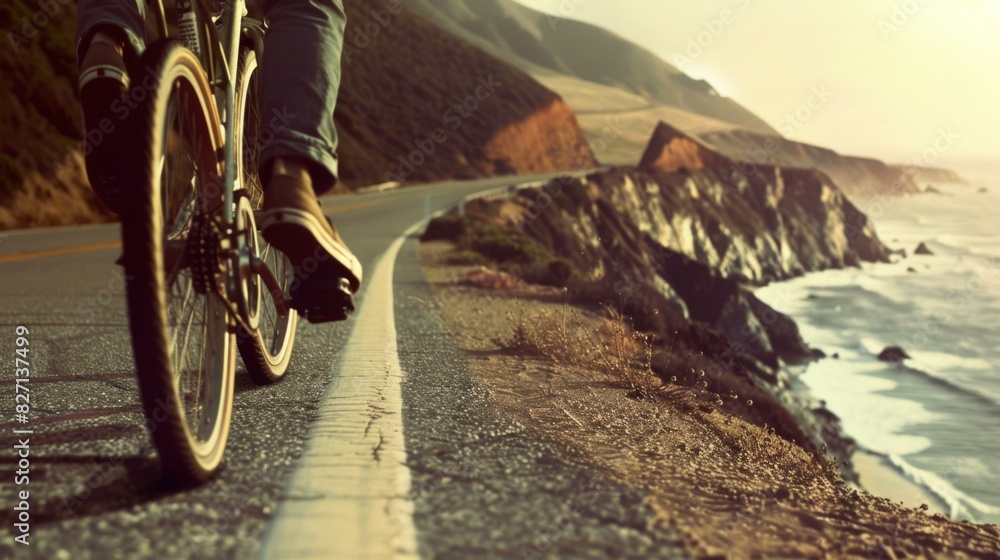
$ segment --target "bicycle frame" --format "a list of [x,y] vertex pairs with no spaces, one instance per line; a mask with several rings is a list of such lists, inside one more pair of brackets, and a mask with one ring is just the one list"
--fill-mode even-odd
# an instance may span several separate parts
[[[209,82],[217,92],[216,105],[223,123],[224,153],[224,172],[223,176],[224,196],[222,210],[224,220],[231,224],[234,219],[234,191],[239,180],[234,150],[235,142],[235,97],[237,66],[241,38],[249,38],[260,58],[263,48],[263,23],[247,17],[246,0],[225,0],[221,21],[222,36],[220,37],[213,14],[204,0],[191,0],[202,28],[198,31],[204,47],[201,53],[201,60]],[[149,7],[148,13],[152,16],[159,39],[171,36],[163,0],[146,0]]]
[[[246,40],[253,45],[258,60],[262,59],[263,49],[264,25],[262,21],[247,17],[247,0],[225,0],[221,16],[217,18],[207,4],[207,0],[189,0],[194,8],[200,26],[198,36],[201,43],[200,59],[209,83],[215,91],[215,103],[222,126],[224,149],[223,192],[221,219],[236,230],[236,222],[234,198],[242,180],[238,173],[236,146],[236,94],[239,53],[241,40]],[[252,273],[259,275],[272,294],[279,313],[287,313],[287,302],[272,271],[262,260],[250,254],[246,260],[239,257],[244,248],[241,244],[231,248],[235,266],[230,269],[230,279],[227,283],[229,302],[240,302],[242,297],[241,279]],[[153,41],[176,36],[171,30],[163,0],[147,0],[147,19],[152,18],[151,23],[157,34]],[[229,307],[237,322],[245,323],[243,314]]]

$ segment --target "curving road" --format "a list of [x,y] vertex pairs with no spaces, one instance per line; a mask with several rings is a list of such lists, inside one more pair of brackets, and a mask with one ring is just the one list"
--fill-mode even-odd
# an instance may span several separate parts
[[[194,490],[178,491],[164,486],[139,410],[125,317],[116,225],[0,232],[0,349],[13,361],[15,326],[29,326],[32,410],[28,425],[13,422],[15,384],[10,368],[0,377],[0,430],[4,444],[0,450],[0,557],[75,558],[300,558],[525,557],[526,549],[536,557],[641,557],[651,551],[630,542],[623,531],[597,531],[611,520],[632,517],[641,497],[559,459],[560,451],[523,435],[523,429],[496,412],[486,392],[465,374],[465,360],[432,309],[416,256],[414,234],[428,213],[449,208],[471,193],[512,183],[509,177],[324,199],[324,205],[365,267],[366,280],[354,318],[343,324],[300,326],[290,373],[277,386],[259,388],[240,375],[225,468],[216,479]],[[15,486],[17,429],[30,429],[30,485]],[[29,490],[30,546],[14,543],[18,491]],[[599,502],[581,517],[579,498]]]

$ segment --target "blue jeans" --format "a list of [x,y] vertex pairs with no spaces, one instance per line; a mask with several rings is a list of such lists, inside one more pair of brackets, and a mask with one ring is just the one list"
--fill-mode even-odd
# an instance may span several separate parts
[[[264,56],[259,68],[261,112],[265,124],[278,123],[265,129],[269,133],[261,159],[260,176],[266,180],[275,157],[304,159],[312,162],[310,170],[315,190],[320,194],[335,186],[338,167],[337,145],[338,140],[334,122],[334,109],[341,78],[340,64],[346,21],[342,0],[264,0],[263,11],[268,27],[265,40]],[[94,32],[106,29],[123,33],[128,45],[138,54],[144,49],[145,0],[78,0],[77,55],[80,60]]]

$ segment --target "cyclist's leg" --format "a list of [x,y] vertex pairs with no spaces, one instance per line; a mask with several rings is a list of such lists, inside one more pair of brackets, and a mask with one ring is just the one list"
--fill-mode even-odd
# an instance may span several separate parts
[[319,256],[319,269],[312,274],[320,280],[332,280],[337,277],[345,277],[356,291],[361,279],[360,265],[324,216],[314,195],[330,190],[337,181],[337,135],[334,123],[334,109],[341,78],[340,63],[346,18],[341,0],[266,0],[264,7],[268,27],[261,70],[261,111],[264,128],[260,140],[265,143],[262,151],[260,172],[265,184],[265,214],[261,221],[265,237],[288,255],[296,266],[304,265],[309,258]]
[[266,178],[275,157],[302,159],[311,162],[310,171],[316,191],[321,194],[334,186],[337,173],[337,135],[334,124],[334,109],[341,78],[340,63],[346,18],[341,0],[266,0],[264,7],[268,27],[262,64],[260,92],[264,123],[269,131],[261,158],[262,176]]
[[123,198],[122,179],[125,162],[120,144],[124,136],[116,133],[124,126],[125,106],[120,100],[127,90],[128,80],[124,55],[141,52],[143,45],[143,3],[139,0],[80,0],[78,4],[77,52],[80,70],[80,92],[84,115],[85,139],[84,151],[88,176],[95,193],[105,206],[115,212],[120,212]]

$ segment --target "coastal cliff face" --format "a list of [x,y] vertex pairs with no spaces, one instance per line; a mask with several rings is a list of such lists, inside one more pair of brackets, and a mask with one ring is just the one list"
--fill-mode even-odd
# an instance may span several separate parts
[[818,170],[789,168],[762,165],[749,169],[662,122],[654,133],[638,169],[597,176],[595,181],[603,187],[602,192],[627,214],[637,216],[637,222],[659,246],[675,251],[709,266],[723,277],[758,284],[784,279],[810,271],[856,265],[863,261],[887,261],[889,252],[879,241],[870,220],[858,210],[828,176]]
[[500,226],[518,230],[556,256],[571,262],[591,297],[632,317],[637,327],[656,333],[665,344],[677,343],[704,356],[699,365],[716,381],[732,376],[748,378],[798,415],[797,422],[817,445],[833,432],[826,419],[805,412],[809,405],[793,402],[779,368],[782,361],[792,363],[812,358],[816,354],[804,343],[793,321],[770,308],[753,295],[752,287],[813,271],[859,265],[863,261],[886,261],[890,252],[879,240],[871,223],[822,171],[759,166],[752,175],[732,176],[733,161],[664,124],[655,133],[639,168],[618,168],[578,178],[561,178],[539,187],[523,189],[509,200],[477,202],[467,206],[467,212]]

